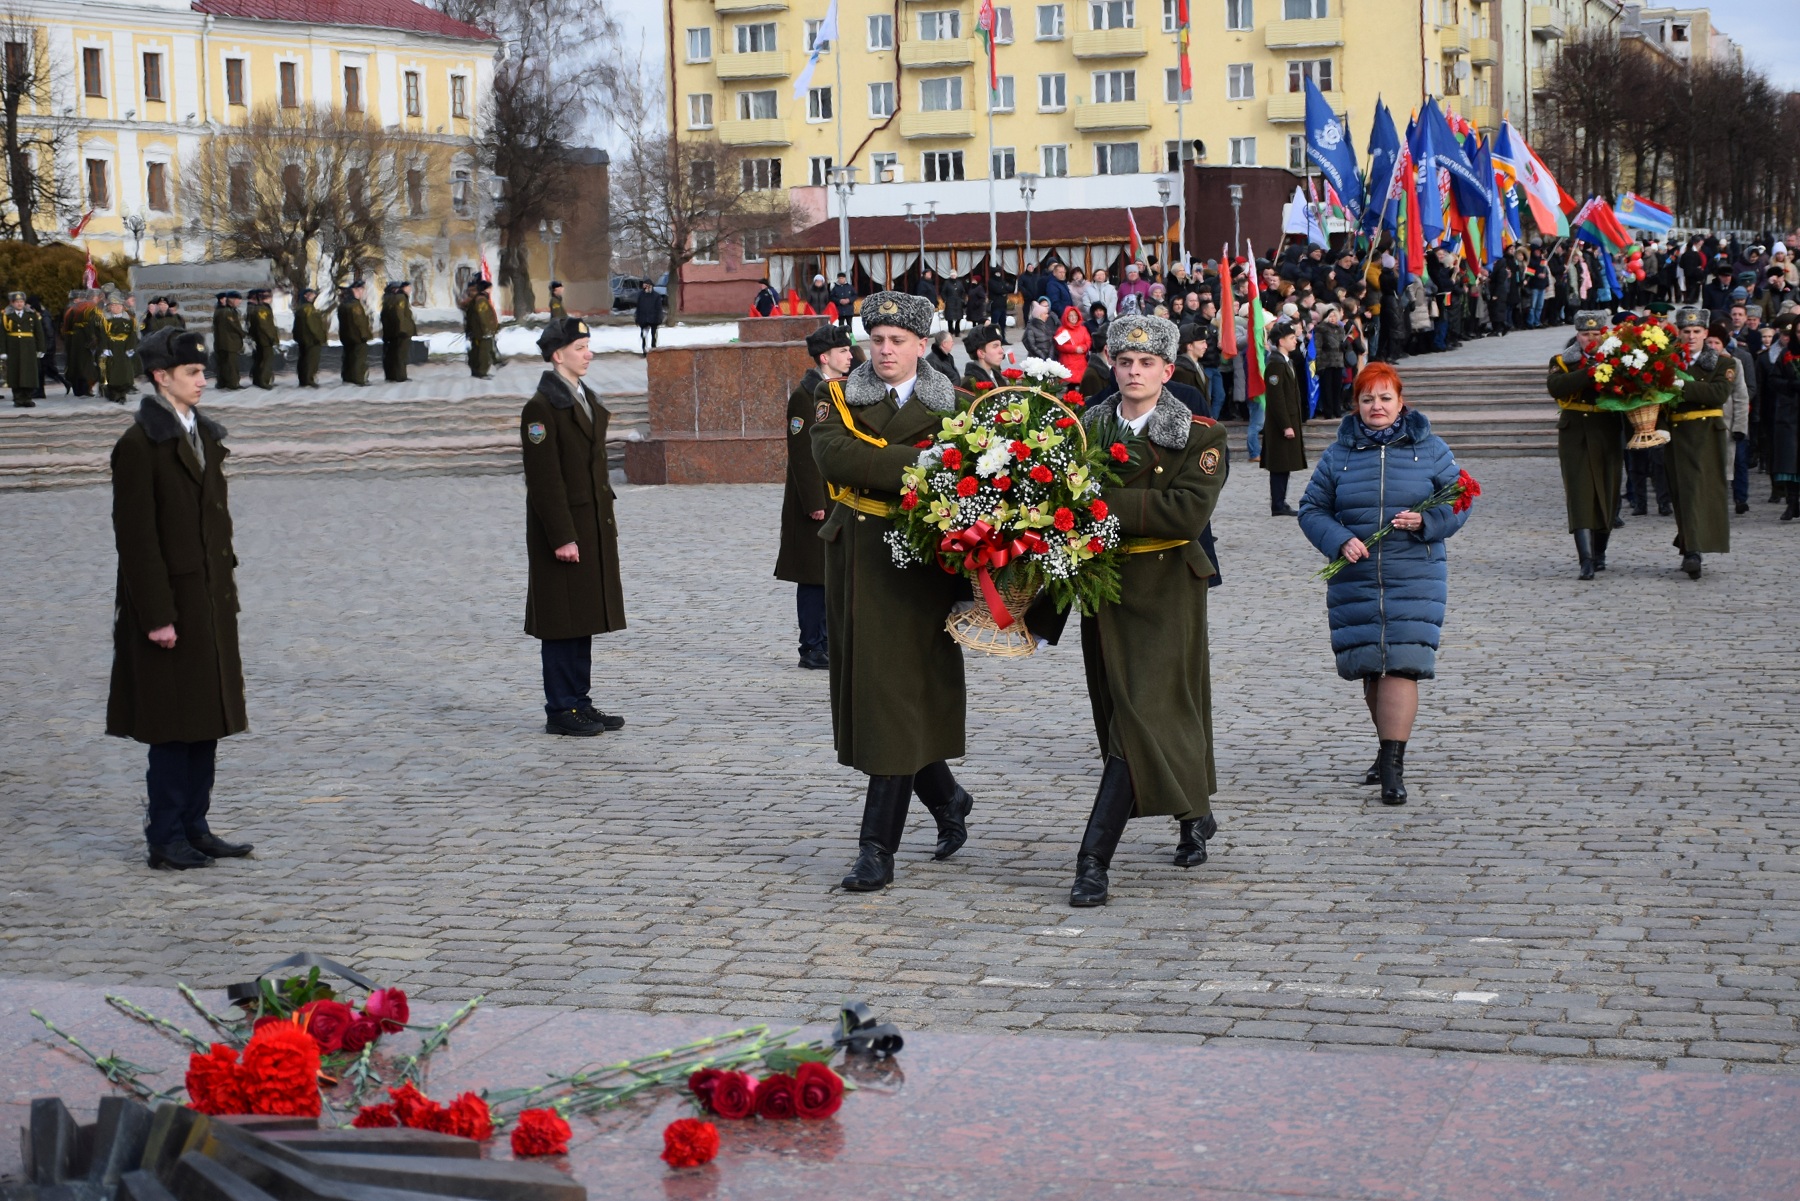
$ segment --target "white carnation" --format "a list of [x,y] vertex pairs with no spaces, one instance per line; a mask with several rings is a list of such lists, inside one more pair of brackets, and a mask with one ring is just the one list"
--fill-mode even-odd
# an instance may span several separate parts
[[1010,447],[1005,441],[996,439],[978,459],[976,465],[977,476],[994,477],[1003,471],[1012,458]]
[[1622,343],[1618,337],[1610,335],[1604,339],[1598,348],[1599,352],[1603,354],[1610,354],[1616,351],[1621,347]]
[[1035,357],[1028,357],[1021,363],[1020,368],[1028,378],[1055,378],[1066,381],[1071,378],[1073,373],[1059,362]]

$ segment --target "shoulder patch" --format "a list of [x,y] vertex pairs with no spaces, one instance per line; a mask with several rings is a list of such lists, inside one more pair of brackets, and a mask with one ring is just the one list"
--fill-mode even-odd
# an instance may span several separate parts
[[828,402],[822,401],[817,404],[815,413],[816,421],[821,423],[827,420],[831,411],[831,407]]
[[1203,473],[1210,475],[1218,473],[1221,457],[1217,448],[1207,448],[1202,453],[1199,459],[1199,465]]
[[794,416],[789,418],[789,436],[798,435],[802,430],[805,423],[803,418],[799,416]]
[[547,436],[546,426],[540,422],[532,422],[527,426],[526,435],[533,444],[541,444]]

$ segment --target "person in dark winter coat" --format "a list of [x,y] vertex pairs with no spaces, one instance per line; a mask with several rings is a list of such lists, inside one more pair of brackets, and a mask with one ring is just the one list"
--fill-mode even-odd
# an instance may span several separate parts
[[635,300],[634,321],[640,332],[640,352],[647,356],[648,349],[656,348],[659,328],[664,319],[665,297],[656,291],[652,281],[645,279],[640,281],[640,291]]
[[[1433,433],[1425,416],[1404,406],[1400,376],[1387,364],[1374,364],[1360,372],[1353,387],[1354,410],[1340,422],[1337,440],[1323,452],[1301,503],[1300,528],[1321,555],[1350,561],[1327,585],[1326,600],[1337,669],[1342,679],[1363,681],[1365,700],[1376,728],[1381,751],[1363,783],[1380,784],[1384,803],[1404,803],[1404,755],[1418,707],[1418,681],[1432,678],[1448,598],[1444,541],[1463,527],[1469,515],[1445,504],[1420,512],[1410,508],[1457,480],[1461,472],[1449,447]],[[1391,522],[1395,532],[1370,545],[1371,534]]]
[[239,608],[226,477],[223,471],[225,429],[196,409],[205,389],[206,344],[200,334],[163,328],[143,341],[138,354],[151,379],[133,422],[112,450],[113,524],[119,559],[111,684],[106,717],[106,733],[148,744],[146,836],[149,866],[179,870],[210,866],[215,858],[247,856],[252,846],[229,842],[212,833],[208,818],[218,740],[247,729],[236,615]]
[[855,312],[856,291],[854,286],[850,284],[846,273],[839,272],[830,293],[830,299],[834,308],[828,315],[834,316],[840,327],[849,331]]
[[1028,356],[1054,361],[1056,357],[1056,347],[1054,338],[1058,324],[1051,314],[1049,302],[1041,297],[1032,303],[1022,342]]
[[1674,544],[1682,553],[1681,570],[1697,581],[1702,575],[1704,553],[1729,553],[1729,493],[1725,465],[1728,431],[1723,412],[1740,368],[1729,355],[1719,356],[1704,345],[1710,319],[1708,310],[1688,307],[1677,310],[1674,317],[1683,345],[1684,369],[1691,378],[1685,382],[1680,399],[1663,414],[1673,439],[1664,447],[1669,490],[1678,529]]
[[1296,512],[1287,502],[1291,474],[1307,468],[1304,441],[1305,401],[1291,358],[1299,342],[1298,332],[1286,322],[1277,322],[1269,330],[1269,356],[1266,370],[1265,421],[1261,465],[1269,474],[1271,516],[1295,516]]
[[844,379],[853,366],[853,350],[848,334],[838,325],[825,325],[806,338],[807,353],[814,363],[789,395],[786,434],[787,461],[778,556],[774,571],[775,578],[795,585],[799,640],[799,668],[824,671],[830,667],[824,582],[824,544],[818,536],[829,504],[822,477],[812,453],[811,429],[819,418],[819,396],[826,381]]
[[1009,303],[1011,288],[1002,273],[991,277],[987,282],[989,323],[1000,331],[1003,344],[1006,343],[1005,331],[1007,327]]
[[964,338],[964,347],[970,359],[964,369],[961,384],[963,390],[969,392],[985,391],[1001,385],[1005,358],[1004,342],[998,330],[992,326],[981,325],[972,328]]
[[823,274],[815,274],[806,294],[807,303],[817,314],[835,316],[830,289]]
[[948,330],[940,330],[931,337],[932,348],[928,353],[924,361],[927,365],[936,369],[954,386],[960,382],[961,374],[955,360],[954,351],[956,339]]
[[968,291],[962,280],[958,277],[953,276],[944,280],[940,292],[943,305],[943,315],[952,334],[960,334],[960,328],[964,317]]

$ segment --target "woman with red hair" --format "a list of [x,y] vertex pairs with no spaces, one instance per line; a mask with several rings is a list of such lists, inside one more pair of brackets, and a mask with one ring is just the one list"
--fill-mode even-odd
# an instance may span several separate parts
[[[1418,681],[1435,677],[1435,660],[1447,603],[1446,539],[1461,529],[1469,514],[1444,504],[1418,512],[1412,507],[1458,479],[1461,471],[1449,446],[1432,432],[1426,416],[1404,405],[1402,379],[1389,363],[1374,363],[1359,372],[1353,386],[1354,409],[1341,421],[1337,440],[1323,452],[1301,503],[1298,523],[1309,540],[1328,560],[1343,556],[1350,564],[1328,582],[1326,596],[1332,644],[1340,677],[1362,681],[1365,701],[1377,732],[1380,753],[1362,782],[1381,785],[1381,801],[1392,806],[1405,803],[1404,755],[1418,708]],[[1395,531],[1370,545],[1370,535],[1390,522]]]

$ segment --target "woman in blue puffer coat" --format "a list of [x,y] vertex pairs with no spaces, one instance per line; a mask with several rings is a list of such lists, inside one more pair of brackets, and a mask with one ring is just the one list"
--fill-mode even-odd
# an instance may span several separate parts
[[[1404,752],[1418,708],[1418,681],[1435,677],[1435,657],[1448,598],[1445,540],[1461,528],[1469,515],[1444,504],[1419,512],[1409,508],[1456,481],[1461,472],[1447,443],[1432,433],[1425,415],[1405,407],[1399,375],[1386,363],[1375,363],[1360,371],[1353,386],[1354,410],[1342,420],[1337,440],[1323,453],[1300,505],[1299,525],[1312,544],[1329,559],[1343,556],[1350,564],[1329,582],[1326,597],[1336,666],[1342,678],[1363,681],[1365,699],[1377,731],[1380,752],[1363,783],[1381,785],[1383,803],[1404,804]],[[1396,530],[1371,546],[1363,541],[1389,521]]]

